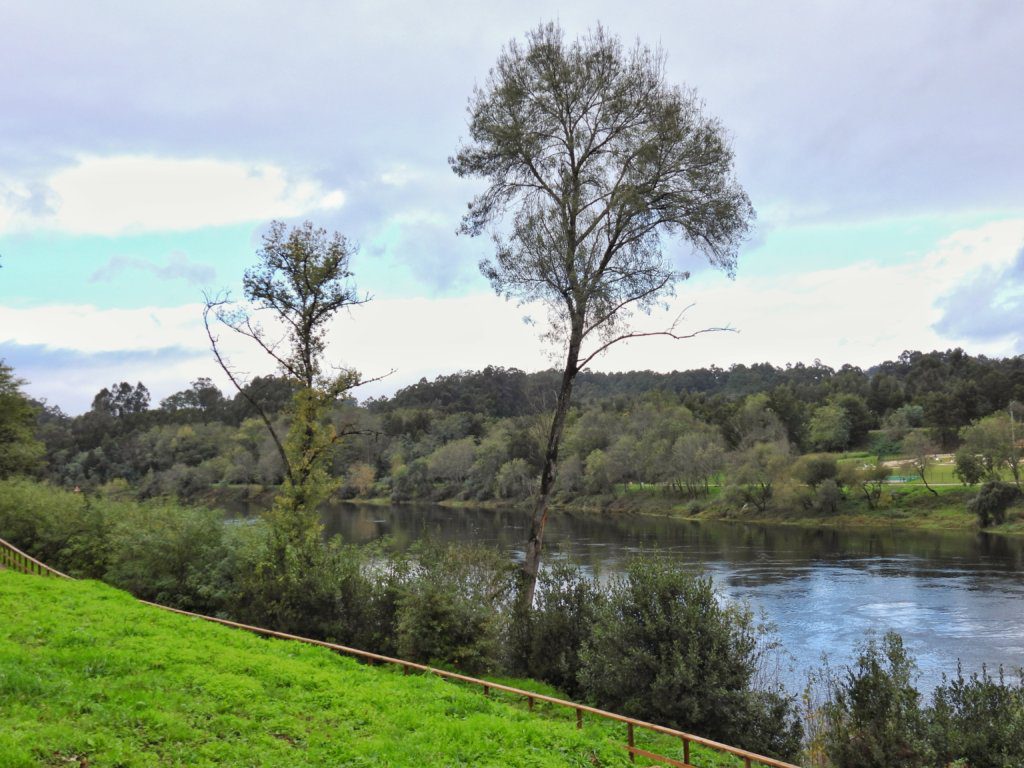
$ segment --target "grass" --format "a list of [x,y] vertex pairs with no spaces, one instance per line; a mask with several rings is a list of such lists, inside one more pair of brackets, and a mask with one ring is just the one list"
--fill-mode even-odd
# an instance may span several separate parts
[[[94,581],[67,582],[0,571],[0,764],[0,768],[31,766],[213,766],[626,766],[623,726],[591,721],[577,732],[574,713],[538,705],[538,713],[527,713],[525,703],[487,699],[478,691],[426,676],[403,676],[394,668],[368,666],[319,648],[269,639],[141,605],[127,594]],[[678,751],[678,745],[638,732],[640,746]],[[698,750],[700,766],[737,765]],[[526,688],[539,687],[530,681],[514,681]]]

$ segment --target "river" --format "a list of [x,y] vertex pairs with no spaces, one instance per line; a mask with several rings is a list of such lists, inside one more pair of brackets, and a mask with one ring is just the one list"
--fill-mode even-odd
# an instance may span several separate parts
[[[660,553],[708,571],[722,595],[747,601],[773,625],[787,656],[778,673],[791,692],[802,690],[809,670],[819,667],[824,653],[833,667],[851,662],[858,644],[871,634],[897,630],[919,666],[918,688],[929,693],[944,673],[954,674],[959,659],[965,672],[1024,666],[1024,540],[962,532],[937,533],[902,530],[845,531],[721,522],[692,522],[665,517],[553,513],[545,538],[547,557],[570,558],[603,577],[617,573],[635,553]],[[443,541],[470,541],[499,547],[515,559],[521,559],[528,521],[526,511],[453,508],[432,505],[376,506],[343,504],[323,511],[327,532],[353,542],[367,542],[388,535],[400,549],[426,536]]]

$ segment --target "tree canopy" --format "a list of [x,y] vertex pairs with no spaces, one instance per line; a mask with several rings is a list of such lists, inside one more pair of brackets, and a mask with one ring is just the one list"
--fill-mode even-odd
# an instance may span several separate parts
[[[639,44],[629,49],[602,28],[570,42],[556,24],[544,24],[527,34],[524,45],[512,40],[501,52],[483,87],[477,87],[469,103],[469,138],[450,161],[456,175],[485,179],[488,188],[471,201],[460,231],[473,236],[490,230],[496,243],[495,255],[480,266],[498,294],[546,304],[550,315],[549,336],[564,345],[566,356],[549,436],[524,569],[532,599],[549,499],[554,483],[558,452],[576,374],[617,340],[653,334],[629,331],[630,312],[649,309],[688,275],[674,267],[663,246],[664,238],[681,237],[715,266],[733,272],[738,248],[753,217],[753,207],[732,173],[733,154],[720,122],[707,116],[696,94],[666,83],[663,54]],[[682,339],[674,326],[657,334]]]

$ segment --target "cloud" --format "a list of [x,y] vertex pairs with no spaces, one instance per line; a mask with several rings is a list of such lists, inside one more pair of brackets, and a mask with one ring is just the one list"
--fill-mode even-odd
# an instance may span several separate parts
[[216,270],[208,265],[190,261],[185,253],[174,252],[167,259],[167,263],[162,266],[147,259],[127,256],[113,256],[102,266],[89,276],[89,282],[109,282],[127,272],[138,271],[151,274],[162,280],[182,280],[191,285],[201,285],[208,284],[215,278]]
[[341,189],[328,189],[316,180],[291,174],[283,167],[269,163],[248,163],[205,158],[187,158],[146,155],[85,155],[30,184],[9,181],[0,200],[0,227],[9,231],[47,229],[74,234],[112,236],[154,231],[181,231],[207,227],[300,216],[310,212],[336,209],[344,205],[345,197]]
[[1024,314],[1024,247],[1020,248],[1014,261],[1002,268],[989,266],[974,272],[936,303],[944,314],[935,324],[936,330],[942,334],[971,341],[1011,340],[1016,351],[1024,353],[1024,336],[1021,332],[1020,321]]
[[[703,273],[683,284],[671,308],[633,318],[636,330],[655,331],[668,327],[682,308],[694,303],[678,329],[683,333],[714,326],[730,326],[740,332],[708,334],[686,341],[652,338],[620,344],[594,362],[594,370],[674,370],[767,361],[776,364],[821,360],[832,367],[848,363],[865,367],[895,357],[907,349],[933,350],[965,344],[972,354],[1013,355],[1015,338],[990,331],[968,339],[965,328],[944,326],[950,295],[985,274],[1011,276],[1020,285],[1024,221],[1014,219],[954,234],[920,257],[900,263],[866,262],[840,268],[817,269],[779,279],[768,275],[731,281],[717,273]],[[425,376],[498,364],[536,371],[558,363],[559,351],[538,341],[546,315],[543,308],[517,305],[486,293],[458,297],[379,299],[336,316],[328,331],[328,359],[335,364],[355,368],[370,377],[396,370],[394,375],[356,392],[360,398],[390,393]],[[219,386],[228,387],[208,351],[199,305],[116,310],[71,305],[26,308],[0,307],[0,327],[8,336],[6,349],[40,348],[60,338],[59,347],[112,362],[99,376],[79,371],[73,366],[52,368],[38,351],[31,359],[30,392],[70,408],[85,407],[95,391],[117,379],[142,380],[157,399],[181,389],[198,376],[210,376]],[[267,357],[226,332],[221,334],[225,352],[239,370],[253,376],[274,371]],[[177,350],[171,361],[147,353],[152,350]],[[540,320],[536,327],[522,323],[523,314],[532,314]],[[1004,316],[1005,328],[1015,329],[1017,318]],[[119,355],[125,355],[127,369],[114,369]],[[9,362],[20,370],[19,353],[11,352]]]
[[19,377],[28,380],[25,390],[29,395],[60,407],[68,413],[79,413],[89,408],[93,397],[102,388],[119,381],[143,381],[154,395],[153,402],[158,402],[157,391],[164,396],[185,387],[182,382],[191,381],[190,371],[195,370],[205,356],[204,351],[172,347],[94,352],[35,344],[25,345],[0,341],[0,359],[13,366]]
[[[187,1],[126,15],[117,3],[99,2],[75,13],[53,0],[40,0],[3,9],[10,76],[0,80],[0,102],[5,105],[0,167],[20,170],[53,160],[58,153],[150,152],[162,156],[251,157],[318,170],[318,177],[346,190],[359,181],[402,183],[407,167],[440,168],[465,134],[465,107],[475,82],[482,83],[502,46],[552,14],[551,3],[529,0],[497,9],[485,4],[388,2],[305,5],[309,12],[267,5],[245,9]],[[740,176],[765,219],[797,220],[985,207],[1000,210],[1024,203],[1019,179],[1024,173],[1024,100],[1014,98],[1024,58],[1019,42],[1024,32],[1024,6],[1010,2],[960,4],[955,14],[934,1],[910,0],[875,9],[856,2],[795,1],[785,14],[765,3],[716,3],[594,0],[560,4],[557,16],[571,36],[600,21],[625,41],[664,42],[669,81],[694,86],[733,134]]]

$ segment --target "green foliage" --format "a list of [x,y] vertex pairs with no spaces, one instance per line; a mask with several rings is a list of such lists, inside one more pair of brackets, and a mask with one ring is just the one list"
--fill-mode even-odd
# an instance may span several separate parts
[[429,498],[432,488],[430,479],[428,463],[422,459],[417,459],[407,465],[400,465],[391,474],[391,501],[406,501],[416,499]]
[[578,567],[562,562],[557,562],[540,574],[533,610],[516,620],[525,624],[522,640],[526,644],[523,667],[530,677],[546,681],[573,697],[581,694],[583,689],[580,679],[582,648],[592,632],[597,613],[605,596],[596,581],[586,576]]
[[751,684],[758,662],[760,632],[749,609],[733,603],[721,603],[709,577],[696,575],[667,561],[651,559],[631,562],[625,574],[612,581],[607,597],[598,609],[591,636],[583,648],[580,678],[588,697],[606,708],[789,758],[798,751],[802,732],[791,702],[776,696],[752,693]]
[[513,566],[492,551],[455,545],[427,546],[418,553],[416,574],[400,598],[397,616],[397,650],[401,657],[430,664],[450,666],[471,673],[487,671],[495,666],[500,658],[503,626],[503,607],[507,604],[513,585]]
[[828,756],[835,768],[923,768],[930,765],[930,752],[926,739],[926,723],[919,706],[920,695],[914,687],[915,665],[908,655],[898,634],[890,632],[880,642],[873,638],[863,646],[854,665],[842,674],[832,674],[827,679],[828,699],[823,709],[825,724],[825,746]]
[[834,480],[838,475],[838,466],[835,456],[827,454],[808,454],[801,457],[794,462],[791,471],[794,477],[801,482],[805,483],[813,488],[827,480]]
[[734,458],[735,463],[729,478],[734,485],[733,492],[737,493],[744,502],[752,506],[760,513],[765,513],[772,500],[776,482],[782,478],[791,461],[787,444],[783,441],[758,443],[737,454]]
[[523,458],[515,458],[501,465],[495,479],[495,486],[496,494],[499,498],[510,499],[522,499],[528,497],[536,488],[536,473]]
[[908,466],[918,474],[924,484],[933,494],[938,493],[928,485],[927,475],[929,470],[935,463],[935,455],[940,448],[922,430],[914,430],[905,436],[902,442],[902,451],[908,458]]
[[269,523],[294,541],[301,541],[309,534],[319,534],[319,508],[340,486],[340,480],[329,473],[330,451],[339,436],[334,425],[323,420],[328,404],[334,399],[334,393],[312,388],[303,388],[296,393],[290,413],[291,423],[284,445],[288,471],[268,517]]
[[[154,502],[143,505],[122,503],[105,515],[107,530],[104,543],[108,557],[104,580],[143,599],[203,613],[216,613],[224,608],[224,599],[221,566],[226,556],[222,511],[185,507],[163,502]],[[98,507],[105,502],[94,502]]]
[[16,474],[33,472],[39,468],[45,452],[45,446],[34,437],[34,428],[37,409],[32,406],[21,390],[24,381],[14,376],[13,369],[0,361],[0,479]]
[[872,462],[851,461],[840,464],[839,480],[842,484],[855,489],[862,493],[871,509],[875,509],[879,506],[885,481],[890,473],[889,468],[879,459]]
[[866,401],[862,396],[852,393],[843,393],[835,396],[830,400],[831,404],[841,407],[845,412],[849,429],[849,444],[855,446],[862,445],[870,429],[875,426],[876,417],[870,410]]
[[969,448],[962,448],[955,453],[955,473],[964,485],[976,485],[985,477],[988,471],[983,459],[976,454]]
[[834,478],[827,478],[819,483],[815,489],[814,500],[814,506],[816,511],[823,514],[834,514],[837,510],[839,504],[844,497],[842,489]]
[[814,411],[808,426],[808,440],[814,449],[825,451],[844,451],[851,443],[851,422],[846,410],[842,406],[833,404],[819,407]]
[[0,480],[0,536],[14,543],[29,554],[72,575],[101,579],[106,571],[111,552],[107,544],[110,519],[117,516],[129,506],[101,498],[57,490],[47,485],[24,479]]
[[977,515],[981,527],[985,528],[992,524],[1000,525],[1006,520],[1006,512],[1010,505],[1020,497],[1021,493],[1015,486],[994,480],[986,483],[981,487],[977,496],[970,502],[969,506],[972,512]]
[[941,766],[968,766],[972,768],[1008,768],[1024,764],[1024,682],[1007,683],[1001,671],[997,679],[985,672],[965,678],[959,668],[954,678],[946,679],[934,690],[930,706],[925,706],[914,686],[915,665],[898,634],[888,633],[881,641],[869,640],[861,649],[855,664],[840,674],[825,669],[826,699],[821,709],[821,731],[816,735],[828,756],[831,768],[937,768]]
[[1001,768],[1024,765],[1024,682],[1021,678],[1022,670],[1017,670],[1018,680],[1008,684],[1001,669],[996,679],[985,670],[966,679],[959,668],[956,677],[943,682],[934,692],[932,705],[928,712],[929,736],[939,765],[950,765],[962,760],[971,768]]
[[998,481],[1001,469],[1009,470],[1018,489],[1021,487],[1021,465],[1024,454],[1017,433],[1023,430],[1016,422],[1017,416],[1000,412],[985,417],[962,430],[963,450],[972,452],[984,464],[987,479]]

